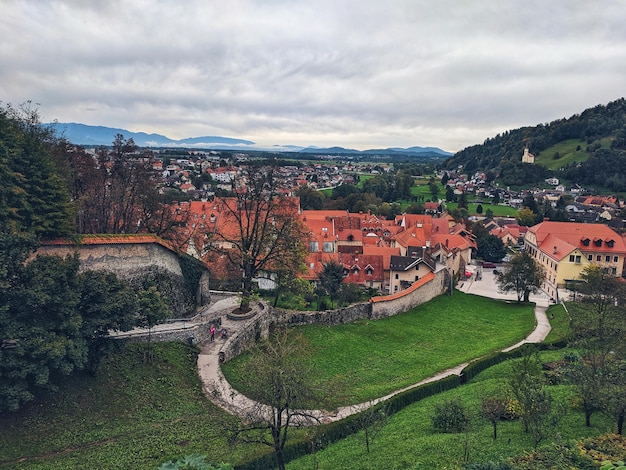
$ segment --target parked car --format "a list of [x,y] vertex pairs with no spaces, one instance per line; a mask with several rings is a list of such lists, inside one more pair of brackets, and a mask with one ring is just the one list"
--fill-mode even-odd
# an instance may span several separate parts
[[487,262],[483,261],[482,263],[482,267],[484,268],[493,269],[491,268],[496,268],[496,266],[495,264],[491,262]]
[[501,271],[497,269],[493,269],[493,273],[494,275],[498,275],[502,274],[502,271]]

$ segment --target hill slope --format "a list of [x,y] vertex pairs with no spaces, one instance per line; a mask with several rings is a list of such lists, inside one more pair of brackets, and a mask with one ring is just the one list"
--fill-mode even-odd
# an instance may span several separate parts
[[[568,177],[568,172],[598,153],[606,157],[608,151],[614,157],[616,152],[626,150],[626,100],[621,98],[606,105],[598,105],[575,115],[545,124],[511,130],[488,139],[482,144],[469,147],[457,153],[445,162],[444,167],[448,169],[455,169],[461,165],[468,174],[478,170],[492,170],[502,175],[508,172],[519,173],[531,173],[526,176],[535,181],[549,173],[547,169],[563,171],[563,177]],[[537,157],[535,163],[543,168],[529,171],[529,166],[521,166],[521,157],[525,146]]]

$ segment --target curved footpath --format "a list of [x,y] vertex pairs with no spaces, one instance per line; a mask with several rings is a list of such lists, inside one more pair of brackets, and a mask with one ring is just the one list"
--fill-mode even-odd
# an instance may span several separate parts
[[[197,366],[205,393],[212,402],[233,414],[244,415],[253,408],[258,410],[260,405],[232,388],[224,376],[219,365],[219,350],[224,341],[216,336],[216,340],[201,345],[201,351],[198,357]],[[339,420],[356,413],[412,388],[453,375],[459,375],[470,362],[466,362],[455,367],[441,372],[417,383],[393,392],[385,396],[367,402],[339,408],[331,413],[323,410],[307,411],[311,415],[315,416],[323,423]],[[531,296],[531,301],[536,303],[535,312],[536,326],[533,332],[525,339],[503,350],[510,351],[526,343],[539,343],[545,339],[551,328],[546,315],[546,311],[549,305],[549,298],[545,295]],[[457,288],[463,292],[495,298],[516,300],[515,294],[504,294],[497,292],[497,287],[490,273],[485,273],[480,281],[469,280],[460,282]],[[215,303],[202,313],[209,318],[222,317],[222,324],[230,334],[245,328],[250,321],[231,321],[226,318],[226,313],[232,310],[237,304],[237,298],[228,298]],[[266,406],[261,406],[269,416],[271,409]]]

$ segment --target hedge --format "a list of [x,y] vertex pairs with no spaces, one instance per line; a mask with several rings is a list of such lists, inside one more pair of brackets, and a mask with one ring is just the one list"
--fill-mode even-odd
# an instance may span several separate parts
[[[481,372],[493,366],[510,359],[521,357],[529,351],[537,350],[557,349],[567,346],[567,340],[559,340],[550,344],[536,343],[527,343],[513,350],[506,352],[496,352],[476,360],[465,367],[459,376],[453,375],[401,392],[384,402],[377,404],[376,407],[385,407],[387,414],[392,415],[406,407],[423,399],[454,388],[466,383]],[[317,448],[323,448],[361,430],[360,421],[366,410],[338,421],[323,425],[319,429],[318,437],[319,441]],[[236,466],[234,470],[265,470],[278,467],[275,455],[270,453]],[[311,443],[302,441],[288,443],[283,450],[283,455],[285,463],[312,453]]]

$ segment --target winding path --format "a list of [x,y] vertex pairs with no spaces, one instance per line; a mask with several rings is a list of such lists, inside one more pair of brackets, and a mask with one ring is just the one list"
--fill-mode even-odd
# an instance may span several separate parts
[[[219,365],[219,351],[224,340],[216,338],[215,342],[209,342],[201,345],[201,351],[198,357],[197,366],[202,383],[204,391],[211,401],[232,414],[245,415],[246,411],[254,408],[259,409],[259,404],[232,388],[224,376]],[[339,420],[356,413],[412,388],[453,375],[459,375],[470,362],[466,362],[409,386],[379,398],[358,404],[341,407],[331,413],[323,410],[307,411],[321,422],[329,422]],[[545,339],[550,330],[550,326],[546,314],[549,301],[546,295],[531,296],[531,301],[536,303],[535,311],[536,327],[530,335],[523,340],[503,350],[510,351],[526,343],[539,343]],[[463,292],[490,297],[515,300],[515,295],[497,293],[494,280],[489,273],[483,275],[483,279],[479,281],[470,280],[461,283],[458,287]],[[223,326],[231,333],[244,329],[252,320],[237,322],[226,319],[226,313],[234,308],[237,299],[227,298],[211,305],[203,314],[209,317],[221,316]],[[267,413],[271,413],[271,408],[265,407]]]

